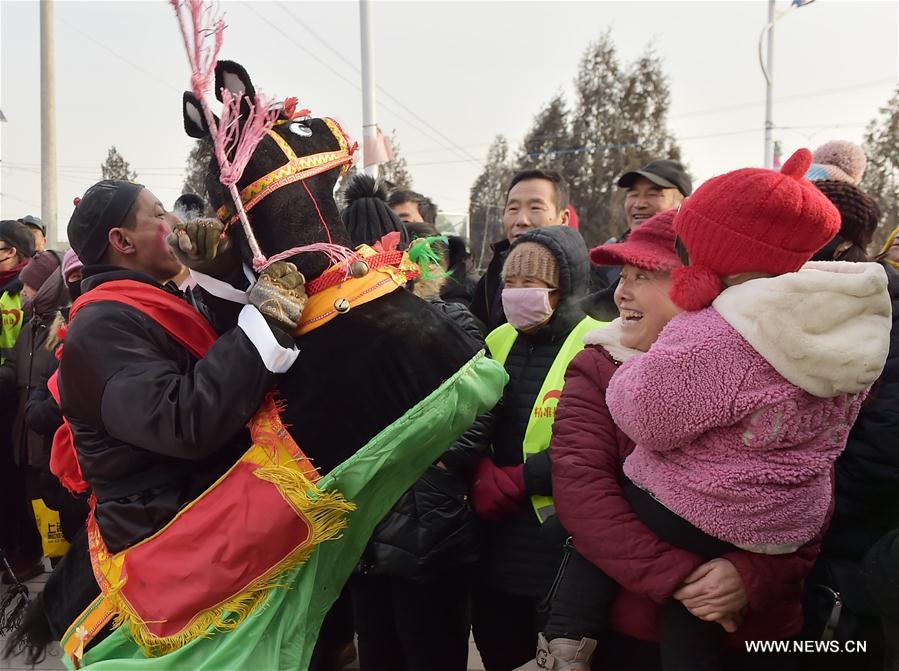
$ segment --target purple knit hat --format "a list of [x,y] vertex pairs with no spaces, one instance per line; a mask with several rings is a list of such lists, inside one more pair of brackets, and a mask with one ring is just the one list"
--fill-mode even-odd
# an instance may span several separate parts
[[82,268],[83,264],[73,249],[69,249],[64,255],[61,268],[62,275],[64,280],[68,282],[68,278],[71,273]]
[[60,267],[57,256],[51,252],[40,252],[34,255],[19,275],[19,279],[26,285],[38,291],[46,280]]

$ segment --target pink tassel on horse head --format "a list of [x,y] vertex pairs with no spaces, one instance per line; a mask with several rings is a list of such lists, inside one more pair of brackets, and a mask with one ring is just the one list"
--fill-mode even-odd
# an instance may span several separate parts
[[[192,91],[200,104],[214,145],[214,151],[220,167],[219,181],[228,188],[252,253],[254,266],[265,263],[265,258],[254,235],[236,185],[257,145],[277,119],[278,111],[270,109],[269,101],[257,94],[255,101],[245,96],[249,111],[242,127],[239,122],[241,98],[223,88],[222,95],[224,106],[221,123],[217,124],[205,96],[211,88],[219,53],[223,40],[224,22],[212,8],[212,4],[201,0],[170,0],[178,20],[192,73],[191,79]],[[188,30],[187,23],[182,13],[182,4],[189,10],[192,29]],[[206,44],[211,35],[215,42],[211,48]],[[232,149],[235,155],[229,159]]]

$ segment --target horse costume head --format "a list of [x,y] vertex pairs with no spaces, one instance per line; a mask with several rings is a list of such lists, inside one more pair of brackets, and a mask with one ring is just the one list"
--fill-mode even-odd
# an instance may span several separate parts
[[[356,147],[336,121],[329,118],[311,118],[306,110],[296,111],[293,99],[284,104],[275,123],[253,150],[241,177],[236,184],[254,234],[263,254],[270,257],[286,250],[316,243],[326,243],[351,247],[350,237],[341,221],[333,194],[337,179],[349,166]],[[220,181],[220,163],[213,153],[208,167],[206,186],[210,203],[238,246],[245,260],[250,261],[252,254],[247,238],[237,220],[236,210],[230,194]],[[256,102],[256,91],[245,69],[232,61],[218,61],[215,70],[215,95],[221,103],[223,88],[241,99],[237,132],[246,123],[251,101]],[[183,117],[185,130],[189,136],[199,139],[210,139],[210,131],[199,102],[192,92],[186,91],[183,96]],[[311,252],[290,257],[307,279],[314,279],[330,266],[329,256]]]

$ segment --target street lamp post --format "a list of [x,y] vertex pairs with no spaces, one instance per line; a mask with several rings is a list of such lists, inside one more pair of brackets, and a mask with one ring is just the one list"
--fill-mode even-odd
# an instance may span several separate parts
[[[774,146],[773,135],[774,124],[773,119],[773,95],[774,25],[785,16],[790,10],[810,4],[816,0],[792,0],[788,9],[778,14],[775,9],[775,0],[768,0],[768,21],[760,35],[758,47],[758,55],[761,68],[766,81],[766,109],[764,147],[764,168],[773,169]],[[763,58],[762,53],[763,43],[767,34],[767,60]]]

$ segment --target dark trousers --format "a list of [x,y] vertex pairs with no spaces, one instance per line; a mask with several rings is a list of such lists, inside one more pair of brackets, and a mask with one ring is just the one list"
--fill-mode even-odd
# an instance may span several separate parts
[[[609,628],[609,614],[619,588],[617,583],[570,547],[570,555],[558,579],[545,632],[546,638],[599,638]],[[660,609],[660,641],[662,668],[666,671],[715,671],[722,668],[724,630],[718,623],[702,621],[691,614],[681,602],[670,598]],[[631,483],[626,483],[624,492],[636,514],[657,536],[671,544],[710,559],[733,550],[733,546],[706,534],[673,513],[648,494]]]
[[430,582],[379,575],[353,575],[350,584],[361,671],[466,671],[470,626],[468,614],[468,583],[465,572],[449,572]]
[[[0,512],[0,545],[16,572],[25,570],[39,561],[43,554],[40,534],[37,527],[31,502],[28,484],[28,468],[18,466],[13,462],[11,450],[0,455]],[[3,444],[0,448],[8,449],[8,445]]]
[[352,644],[354,639],[354,630],[352,605],[349,588],[345,586],[324,619],[319,634],[310,662],[309,671],[335,671],[340,668],[339,663],[340,655],[347,646]]
[[477,587],[472,594],[472,628],[475,641],[486,671],[512,671],[535,657],[537,634],[541,631],[544,618],[538,611],[540,599],[506,594],[492,591],[484,587]]

